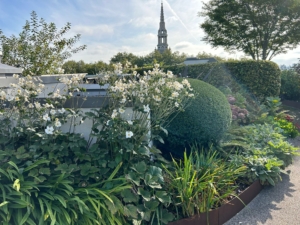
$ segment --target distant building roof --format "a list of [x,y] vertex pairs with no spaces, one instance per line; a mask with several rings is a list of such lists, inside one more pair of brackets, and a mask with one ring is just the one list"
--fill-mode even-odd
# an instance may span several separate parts
[[187,65],[202,64],[215,62],[219,62],[214,58],[202,58],[200,59],[196,57],[188,57],[190,58],[185,58],[187,59],[183,62],[186,66]]
[[5,74],[3,75],[12,74],[20,74],[22,73],[22,69],[20,68],[18,68],[4,64],[0,63],[0,73],[1,75]]

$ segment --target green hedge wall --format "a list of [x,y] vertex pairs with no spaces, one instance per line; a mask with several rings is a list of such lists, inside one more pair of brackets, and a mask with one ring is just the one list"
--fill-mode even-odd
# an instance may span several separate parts
[[[276,63],[269,61],[262,61],[247,60],[243,61],[234,61],[211,63],[191,65],[186,68],[185,65],[167,66],[161,69],[165,71],[170,70],[176,75],[184,75],[185,74],[190,78],[200,79],[218,88],[222,86],[229,86],[233,92],[237,92],[242,89],[247,90],[256,97],[261,100],[262,100],[270,96],[278,96],[280,92],[280,86],[281,82],[280,73],[280,69]],[[139,68],[138,71],[141,75],[145,69],[147,71],[152,68]]]
[[243,84],[248,87],[249,91],[255,95],[255,96],[264,98],[271,96],[279,96],[281,83],[281,72],[277,64],[273,62],[269,61],[256,61],[250,60],[252,61],[229,62],[225,63],[226,66],[231,73]]

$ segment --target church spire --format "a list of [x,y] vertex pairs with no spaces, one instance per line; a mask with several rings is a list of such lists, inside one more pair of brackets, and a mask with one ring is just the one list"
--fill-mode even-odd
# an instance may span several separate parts
[[161,2],[161,8],[160,21],[158,33],[158,43],[157,48],[160,53],[162,53],[168,48],[167,39],[167,31],[165,27],[164,15],[163,6],[163,2]]
[[163,2],[161,2],[161,9],[160,22],[161,24],[163,22],[164,24],[164,15],[163,6]]

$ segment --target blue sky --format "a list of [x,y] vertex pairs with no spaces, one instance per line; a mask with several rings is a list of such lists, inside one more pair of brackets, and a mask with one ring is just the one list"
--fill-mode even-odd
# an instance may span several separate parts
[[[86,44],[88,49],[73,56],[72,59],[90,62],[101,60],[108,62],[112,56],[119,52],[127,51],[139,55],[145,55],[153,51],[157,44],[157,32],[159,24],[160,8],[161,0],[0,0],[0,28],[5,35],[17,34],[21,32],[23,26],[26,20],[29,20],[31,11],[36,11],[39,17],[43,17],[48,22],[53,22],[60,28],[69,21],[72,25],[70,34],[80,33],[82,37],[79,44]],[[168,43],[172,50],[187,53],[191,55],[195,55],[199,52],[205,51],[222,56],[234,58],[240,56],[240,53],[230,55],[221,48],[213,49],[201,40],[204,35],[203,31],[198,26],[204,20],[196,14],[201,10],[203,1],[206,2],[209,0],[164,0],[164,7],[166,26],[168,33]],[[297,62],[300,57],[300,46],[297,49],[291,50],[286,54],[279,55],[272,60],[276,63],[290,65]]]

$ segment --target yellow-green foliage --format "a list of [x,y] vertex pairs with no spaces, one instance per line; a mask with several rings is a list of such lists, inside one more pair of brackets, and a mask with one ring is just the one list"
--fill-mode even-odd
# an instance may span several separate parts
[[179,113],[170,123],[167,128],[168,132],[168,136],[164,139],[166,143],[161,147],[167,151],[171,151],[180,155],[183,153],[184,149],[195,143],[207,144],[211,142],[216,142],[221,139],[221,138],[230,125],[231,121],[231,111],[230,106],[224,94],[216,88],[209,84],[199,80],[193,79],[188,79],[195,93],[195,98],[191,100],[184,112]]

